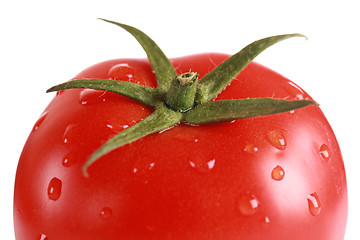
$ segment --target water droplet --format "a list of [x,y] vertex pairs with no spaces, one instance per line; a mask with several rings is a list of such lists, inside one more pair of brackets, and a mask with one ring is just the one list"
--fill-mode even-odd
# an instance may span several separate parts
[[255,214],[259,207],[259,202],[255,196],[251,194],[242,194],[238,201],[238,208],[242,214],[247,216]]
[[59,179],[55,177],[49,182],[48,189],[48,196],[50,200],[54,200],[54,201],[59,199],[61,194],[62,186],[62,181]]
[[32,130],[34,132],[38,130],[40,126],[43,122],[47,116],[48,114],[48,112],[44,112],[37,121],[34,126]]
[[133,173],[139,174],[143,174],[147,172],[147,171],[152,169],[155,165],[155,163],[154,162],[150,162],[150,163],[146,161],[137,161],[134,168],[133,169]]
[[284,136],[280,130],[273,130],[268,132],[267,136],[270,143],[272,145],[278,149],[283,150],[285,149],[286,145],[285,137]]
[[295,95],[295,100],[303,100],[304,98],[304,94],[305,94],[303,90],[298,86],[294,83],[289,81],[289,85],[293,87],[292,89],[288,89],[292,92],[292,95]]
[[48,237],[44,234],[39,234],[37,238],[37,240],[48,240]]
[[79,137],[79,130],[75,124],[71,124],[66,127],[63,137],[63,141],[66,145],[67,144],[72,142]]
[[104,219],[106,219],[112,216],[112,212],[111,208],[107,207],[104,207],[100,212],[100,217]]
[[324,145],[321,145],[320,149],[320,153],[321,157],[326,161],[330,161],[329,160],[331,156],[329,148],[326,144],[322,144]]
[[135,70],[127,63],[121,63],[112,67],[109,72],[109,78],[113,79],[114,80],[119,80],[133,82],[139,84],[141,83],[135,79]]
[[94,104],[101,103],[106,101],[106,96],[105,98],[106,92],[106,91],[101,90],[89,89],[85,89],[80,92],[80,98],[79,102],[84,105],[90,104]]
[[76,160],[76,157],[74,152],[69,152],[68,154],[63,157],[62,161],[62,165],[65,167],[69,167],[75,164]]
[[244,151],[250,153],[254,153],[258,151],[258,148],[253,144],[249,144],[245,146]]
[[296,94],[295,100],[304,100],[304,98],[303,94]]
[[193,159],[189,161],[190,166],[200,172],[208,172],[214,168],[216,159],[212,159],[207,161],[205,159],[197,158],[193,158]]
[[283,168],[279,166],[276,166],[273,170],[271,174],[272,178],[273,179],[279,181],[283,179],[285,175],[285,172]]
[[[115,133],[118,133],[124,130],[125,129],[129,128],[130,126],[134,124],[134,122],[127,122],[123,119],[113,118],[109,118],[106,123],[106,127],[110,129]],[[126,122],[125,124],[123,123]]]
[[269,217],[265,216],[267,217],[262,218],[261,221],[263,224],[263,225],[268,226],[270,224],[270,220]]
[[317,216],[320,212],[321,210],[321,206],[319,198],[316,192],[313,193],[308,195],[307,199],[308,203],[309,210],[310,212],[313,216]]

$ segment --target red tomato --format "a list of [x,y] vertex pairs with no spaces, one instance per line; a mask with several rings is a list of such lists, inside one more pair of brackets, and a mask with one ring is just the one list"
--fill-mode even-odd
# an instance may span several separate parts
[[[139,103],[114,93],[99,90],[81,89],[72,89],[59,92],[43,113],[31,132],[20,159],[16,178],[14,208],[15,231],[17,240],[39,239],[44,240],[84,239],[91,240],[134,239],[255,240],[269,239],[286,240],[340,240],[344,236],[347,214],[347,191],[344,167],[338,144],[331,128],[319,107],[312,105],[289,112],[222,123],[214,123],[197,126],[181,124],[167,130],[147,136],[117,149],[104,156],[88,168],[89,178],[82,176],[81,168],[92,153],[111,137],[148,116],[153,110]],[[256,63],[250,63],[215,100],[230,99],[269,97],[291,100],[298,99],[311,99],[308,94],[292,82],[267,68]],[[120,59],[96,64],[77,75],[75,79],[90,78],[102,78],[129,81],[155,87],[156,82],[148,60]],[[179,58],[171,60],[178,74],[193,71],[199,73],[199,79],[230,56],[222,54],[204,54]]]

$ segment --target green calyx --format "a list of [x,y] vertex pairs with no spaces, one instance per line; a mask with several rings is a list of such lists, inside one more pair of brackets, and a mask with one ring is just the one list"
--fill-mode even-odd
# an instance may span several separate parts
[[178,75],[169,60],[153,40],[141,31],[133,27],[108,20],[100,19],[119,26],[133,35],[143,48],[147,55],[157,80],[157,88],[152,88],[129,82],[104,79],[84,79],[71,81],[52,87],[46,91],[50,92],[76,88],[87,88],[111,91],[130,98],[155,109],[154,112],[140,122],[122,131],[102,145],[97,151],[92,154],[82,168],[84,176],[88,176],[87,170],[90,165],[104,155],[115,149],[149,135],[172,127],[182,122],[195,125],[213,122],[229,121],[284,112],[311,105],[319,105],[315,102],[307,100],[297,100],[291,101],[269,98],[243,99],[212,101],[231,81],[237,74],[259,54],[267,48],[280,41],[294,37],[305,37],[300,34],[289,34],[270,37],[253,42],[232,56],[206,75],[199,82],[197,73],[190,72]]

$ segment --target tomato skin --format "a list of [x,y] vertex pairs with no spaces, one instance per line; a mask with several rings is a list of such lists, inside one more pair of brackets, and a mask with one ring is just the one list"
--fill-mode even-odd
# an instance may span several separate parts
[[[347,214],[347,193],[345,172],[339,147],[332,130],[320,109],[315,106],[309,106],[289,112],[222,123],[214,123],[197,126],[181,124],[165,131],[150,135],[113,151],[101,158],[88,168],[89,178],[82,176],[81,168],[90,155],[108,139],[120,131],[133,125],[150,114],[152,109],[115,93],[85,89],[71,89],[60,92],[47,107],[31,133],[20,158],[16,177],[14,203],[14,226],[17,240],[38,239],[60,240],[67,239],[223,239],[239,239],[320,240],[340,240],[344,236]],[[312,99],[303,90],[287,79],[265,67],[251,62],[215,100],[264,97],[271,97],[291,100],[298,99]],[[118,59],[97,64],[81,72],[75,79],[88,78],[107,78],[117,80],[131,81],[152,87],[157,85],[148,60],[137,59]],[[199,73],[199,79],[230,56],[223,54],[201,54],[171,60],[178,73],[193,71]]]

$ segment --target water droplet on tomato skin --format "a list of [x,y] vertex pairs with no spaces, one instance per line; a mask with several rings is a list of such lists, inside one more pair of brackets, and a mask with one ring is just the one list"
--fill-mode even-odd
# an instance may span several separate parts
[[322,158],[323,159],[326,161],[329,161],[331,156],[329,147],[325,144],[323,144],[322,146],[321,144],[320,150],[321,151],[319,151]]
[[129,125],[127,124],[120,124],[116,122],[111,120],[107,125],[106,123],[106,127],[110,129],[114,132],[117,133],[127,128],[129,128]]
[[44,234],[39,234],[37,238],[37,240],[48,240],[48,237]]
[[106,91],[101,90],[89,89],[83,89],[80,93],[80,98],[79,102],[83,105],[94,104],[105,102],[106,100],[105,96],[106,92]]
[[265,216],[267,217],[265,217],[260,221],[266,226],[270,224],[270,220],[269,217]]
[[245,146],[244,151],[248,153],[256,153],[258,151],[258,147],[257,147],[253,144],[249,144]]
[[79,132],[76,125],[75,124],[71,124],[66,127],[66,128],[63,135],[63,143],[66,144],[73,142],[73,141],[79,137]]
[[310,211],[311,215],[315,216],[319,215],[319,214],[321,210],[321,206],[319,198],[316,192],[309,194],[307,198],[309,211]]
[[144,166],[141,166],[138,162],[136,165],[133,169],[133,173],[138,174],[143,174],[149,170],[150,170],[156,165],[154,164],[156,163],[152,162],[147,164],[141,164]]
[[111,217],[112,216],[112,212],[111,208],[107,207],[104,207],[100,212],[100,214],[99,214],[102,219],[106,219]]
[[216,160],[214,159],[209,160],[207,161],[203,159],[196,158],[189,161],[190,166],[200,172],[208,172],[214,168]]
[[256,213],[259,207],[259,202],[257,198],[254,195],[250,194],[242,194],[238,200],[237,205],[237,206],[241,214],[248,216],[252,215]]
[[59,179],[55,177],[51,179],[48,186],[48,198],[51,200],[55,201],[59,199],[61,195],[62,185],[62,181]]
[[70,152],[64,156],[62,160],[62,165],[65,167],[70,167],[76,163],[76,157],[74,152]]
[[48,112],[44,112],[37,121],[34,125],[33,130],[32,128],[32,132],[34,132],[38,130],[40,126],[43,122],[47,116],[48,114]]
[[296,94],[295,100],[304,100],[304,98],[303,94]]
[[285,138],[283,134],[280,130],[272,130],[267,133],[267,137],[271,145],[278,149],[283,150],[286,148],[286,142]]
[[283,168],[279,166],[276,166],[272,171],[271,175],[272,179],[277,180],[275,181],[279,181],[283,179],[285,175],[285,172]]
[[304,94],[305,94],[303,90],[298,86],[294,83],[289,81],[288,83],[291,87],[292,88],[288,90],[291,90],[293,96],[294,95],[295,95],[294,100],[303,100],[305,99]]
[[135,70],[127,63],[121,63],[116,65],[111,68],[108,74],[111,79],[115,80],[119,80],[133,82],[139,84],[141,83],[135,79]]

